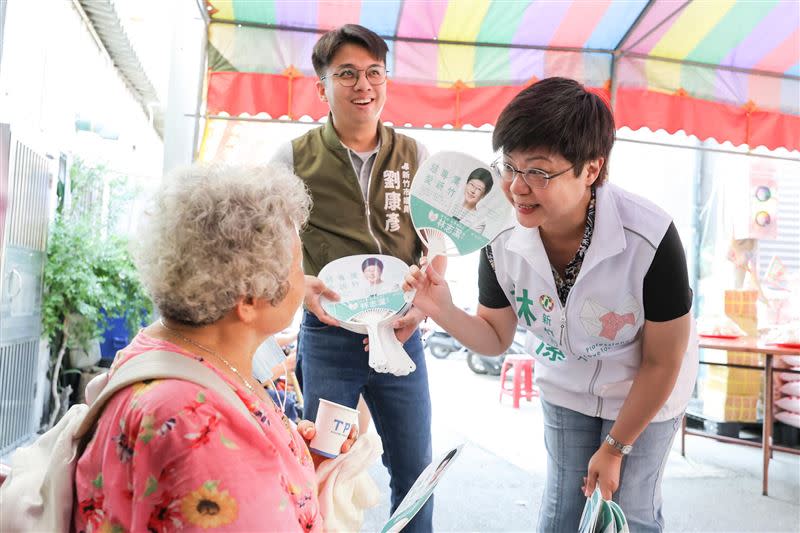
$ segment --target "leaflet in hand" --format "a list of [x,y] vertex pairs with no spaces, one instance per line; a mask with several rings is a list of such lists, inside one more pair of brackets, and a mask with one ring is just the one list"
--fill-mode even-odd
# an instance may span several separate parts
[[599,486],[598,485],[592,495],[588,498],[581,517],[578,533],[629,533],[629,528],[624,514],[619,506],[616,502],[603,499]]
[[447,452],[431,463],[419,476],[396,510],[381,529],[381,533],[397,533],[409,522],[424,505],[430,497],[444,474],[451,466],[460,453],[464,445],[462,444]]

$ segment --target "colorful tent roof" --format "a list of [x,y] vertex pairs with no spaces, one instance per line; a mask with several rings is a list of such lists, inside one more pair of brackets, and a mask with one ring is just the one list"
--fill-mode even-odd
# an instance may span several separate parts
[[431,125],[435,127],[492,124],[504,105],[525,85],[547,76],[573,77],[606,95],[613,104],[618,127],[682,130],[699,137],[755,146],[800,148],[800,3],[795,0],[687,0],[557,0],[510,1],[488,0],[410,1],[394,0],[367,1],[207,0],[209,15],[209,72],[207,106],[208,114],[239,114],[319,118],[328,112],[314,92],[315,75],[309,56],[320,33],[346,23],[361,23],[385,38],[389,45],[390,96],[382,118],[396,124]]

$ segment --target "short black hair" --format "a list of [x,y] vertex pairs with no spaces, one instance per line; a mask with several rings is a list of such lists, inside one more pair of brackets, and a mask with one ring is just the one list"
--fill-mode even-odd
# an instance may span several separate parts
[[607,178],[609,156],[615,140],[615,126],[612,112],[606,103],[596,94],[589,91],[575,80],[559,77],[552,77],[537,82],[518,93],[500,114],[493,133],[492,142],[495,151],[502,149],[505,154],[517,150],[545,149],[561,155],[573,164],[575,174],[579,175],[587,161],[603,157],[605,162],[594,184],[601,185]]
[[467,183],[473,180],[478,180],[482,181],[485,185],[485,189],[483,195],[484,197],[489,194],[492,188],[493,184],[493,179],[491,173],[487,169],[479,167],[473,170],[469,175],[467,179]]
[[382,273],[384,267],[383,262],[379,259],[375,257],[370,257],[363,261],[361,266],[362,272],[369,266],[377,266]]
[[345,44],[354,44],[362,47],[368,51],[371,56],[385,64],[388,47],[385,41],[377,34],[365,27],[355,24],[347,24],[323,34],[314,46],[312,54],[312,63],[317,76],[322,77],[339,48]]

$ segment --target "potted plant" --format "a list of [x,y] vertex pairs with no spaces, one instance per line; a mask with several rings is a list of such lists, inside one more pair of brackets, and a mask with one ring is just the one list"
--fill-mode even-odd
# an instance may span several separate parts
[[152,311],[152,305],[139,281],[127,248],[127,238],[113,233],[117,218],[124,210],[123,204],[133,196],[124,178],[117,178],[107,185],[107,170],[102,166],[91,166],[78,159],[71,165],[69,182],[58,186],[58,203],[48,242],[44,279],[43,314],[43,336],[48,339],[51,347],[50,373],[53,401],[49,424],[54,424],[62,412],[59,376],[69,351],[90,351],[106,327],[106,316],[125,316],[129,331],[135,331]]

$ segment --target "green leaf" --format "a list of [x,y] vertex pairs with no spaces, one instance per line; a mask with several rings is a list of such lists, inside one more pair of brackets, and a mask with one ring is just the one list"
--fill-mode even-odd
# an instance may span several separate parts
[[196,401],[199,403],[205,403],[205,394],[202,392],[198,392],[196,397]]
[[98,475],[93,481],[92,479],[92,484],[95,488],[100,489],[104,488],[103,487],[103,477],[102,472],[98,474]]
[[147,429],[149,430],[145,430],[140,436],[139,439],[145,444],[149,443],[153,438],[155,434],[155,432],[151,429]]
[[204,484],[203,482],[203,487],[207,490],[212,491],[216,491],[219,484],[219,480],[207,480]]
[[143,416],[141,422],[141,426],[146,429],[154,429],[155,419],[154,415],[150,414]]
[[[57,213],[50,230],[45,267],[42,312],[43,335],[49,340],[55,353],[63,342],[69,348],[87,347],[104,329],[106,322],[101,310],[105,309],[108,316],[124,316],[129,330],[135,332],[151,315],[153,306],[140,282],[127,248],[127,240],[115,233],[120,215],[129,211],[129,205],[139,191],[129,185],[125,176],[115,175],[103,165],[90,165],[76,158],[70,170],[69,191],[63,182],[59,183]],[[68,194],[72,200],[69,208],[63,197]],[[71,322],[65,328],[65,317],[72,317]]]
[[150,475],[146,481],[146,488],[144,494],[145,497],[148,497],[156,491],[158,487],[158,481],[154,476]]

